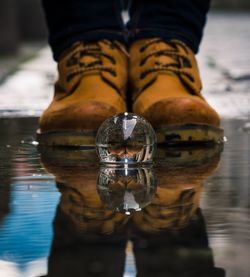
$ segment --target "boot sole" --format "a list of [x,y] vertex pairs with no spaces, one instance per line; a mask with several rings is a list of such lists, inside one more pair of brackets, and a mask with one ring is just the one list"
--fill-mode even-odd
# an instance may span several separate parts
[[177,146],[184,145],[211,144],[223,143],[224,139],[224,130],[220,128],[209,125],[195,124],[187,124],[185,125],[175,125],[169,126],[165,128],[156,129],[157,141],[158,144],[175,145]]
[[56,146],[75,147],[92,147],[96,144],[95,143],[96,132],[92,131],[78,131],[51,132],[41,133],[40,129],[38,129],[36,133],[36,137],[38,142],[39,142],[39,145],[50,146]]
[[186,167],[184,168],[193,167],[197,167],[204,165],[212,163],[215,161],[220,160],[220,157],[223,151],[224,145],[222,144],[216,144],[205,146],[199,144],[199,145],[172,147],[167,147],[159,145],[157,149],[157,165],[167,165],[171,167]]
[[[224,140],[224,133],[223,129],[212,126],[206,125],[189,124],[185,125],[180,125],[165,127],[167,128],[156,129],[157,143],[160,144],[164,144],[172,146],[188,145],[207,144],[213,144],[222,143]],[[53,132],[41,133],[40,129],[38,129],[36,135],[37,140],[40,145],[54,146],[77,147],[93,147],[95,144],[95,140],[96,132],[92,131],[86,131],[76,132],[72,131],[58,132]]]

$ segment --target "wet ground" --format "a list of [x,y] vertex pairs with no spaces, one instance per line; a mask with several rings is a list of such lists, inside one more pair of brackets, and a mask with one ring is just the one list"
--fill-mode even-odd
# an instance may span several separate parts
[[37,118],[0,119],[1,136],[0,141],[1,160],[0,171],[0,277],[77,276],[135,276],[135,271],[140,276],[249,276],[250,272],[249,256],[250,228],[250,135],[243,120],[227,121],[223,123],[228,140],[224,145],[210,148],[178,149],[159,148],[154,168],[135,169],[125,172],[113,169],[99,167],[95,150],[71,150],[47,148],[39,148],[34,139],[34,134],[37,127]]
[[55,67],[48,48],[42,49],[34,59],[19,65],[14,74],[6,77],[4,82],[0,84],[0,277],[115,276],[141,276],[146,277],[177,276],[188,277],[211,276],[246,277],[250,276],[250,151],[250,82],[250,62],[249,47],[250,25],[249,14],[228,14],[218,13],[210,15],[200,53],[198,57],[200,65],[206,99],[219,111],[223,118],[223,127],[228,141],[223,146],[201,149],[158,149],[158,156],[154,167],[129,170],[125,171],[99,167],[94,149],[79,151],[67,151],[63,149],[39,148],[35,140],[35,131],[37,127],[37,117],[48,104],[52,96],[52,85],[56,75]]

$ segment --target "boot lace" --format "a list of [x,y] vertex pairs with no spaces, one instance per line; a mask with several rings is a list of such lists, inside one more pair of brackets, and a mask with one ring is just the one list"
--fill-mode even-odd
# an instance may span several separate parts
[[[140,79],[144,79],[147,75],[153,72],[166,71],[173,73],[179,76],[187,76],[190,81],[194,82],[194,76],[186,69],[192,67],[188,55],[185,44],[180,41],[176,40],[172,40],[167,42],[160,38],[156,38],[148,41],[140,50],[141,53],[145,51],[150,45],[157,43],[161,43],[163,42],[171,47],[171,49],[167,48],[166,49],[156,50],[151,52],[140,61],[140,66],[143,66],[150,57],[155,57],[166,56],[171,58],[172,62],[165,63],[159,62],[161,61],[156,61],[154,66],[146,69],[140,74]],[[179,45],[186,51],[186,55],[179,52],[176,46]]]
[[[101,58],[105,57],[110,60],[113,65],[117,64],[115,58],[111,55],[103,52],[99,43],[95,43],[83,44],[82,48],[77,47],[72,51],[70,56],[67,62],[67,66],[69,69],[67,75],[67,79],[68,83],[74,76],[81,75],[84,73],[93,71],[97,71],[101,72],[102,71],[109,72],[112,76],[116,77],[117,73],[115,68],[111,66],[105,66]],[[108,45],[112,49],[117,48],[127,56],[128,55],[126,51],[121,44],[117,43],[116,41],[112,42],[107,40],[100,40],[104,43]],[[88,56],[92,58],[90,62],[84,62],[84,58]]]

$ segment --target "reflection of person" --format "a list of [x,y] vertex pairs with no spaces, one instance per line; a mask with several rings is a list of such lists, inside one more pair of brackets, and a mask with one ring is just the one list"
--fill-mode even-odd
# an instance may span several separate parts
[[[217,166],[220,159],[220,147],[205,150],[198,149],[194,150],[192,154],[188,151],[175,149],[173,150],[167,150],[169,155],[165,160],[161,162],[157,169],[157,187],[156,196],[150,205],[146,207],[141,213],[136,213],[132,219],[133,223],[133,229],[131,238],[133,243],[138,277],[164,276],[169,277],[200,277],[204,276],[213,277],[225,277],[224,269],[214,267],[213,254],[209,246],[205,223],[199,204],[204,182],[208,177],[212,175]],[[171,158],[168,157],[172,154]]]
[[0,227],[1,225],[1,224],[6,215],[9,213],[9,209],[10,193],[9,185],[8,183],[5,189],[5,187],[3,188],[0,187]]
[[[54,100],[40,118],[40,130],[37,135],[44,144],[76,145],[80,144],[93,143],[93,136],[101,123],[107,118],[117,113],[130,110],[147,118],[155,128],[158,134],[163,140],[194,141],[214,141],[221,137],[222,133],[219,127],[219,116],[209,105],[201,95],[201,82],[195,56],[198,50],[210,0],[132,0],[129,11],[130,19],[126,27],[122,21],[120,0],[95,0],[91,1],[81,0],[43,0],[44,8],[49,30],[49,39],[55,59],[58,63],[59,78],[55,86]],[[174,136],[166,133],[169,126],[174,126]],[[129,82],[129,94],[126,90]]]
[[[63,277],[96,276],[119,277],[123,276],[125,261],[125,251],[127,240],[125,235],[120,232],[108,234],[102,233],[101,230],[96,231],[94,227],[98,226],[103,227],[108,220],[99,221],[96,219],[89,219],[89,226],[92,226],[92,232],[86,229],[79,232],[72,221],[71,217],[63,212],[59,205],[54,222],[54,235],[48,266],[48,277]],[[87,220],[81,224],[88,226]]]
[[[4,166],[0,169],[1,174],[0,177],[0,227],[4,220],[6,215],[10,212],[11,186],[11,177],[13,173],[12,172],[13,168],[12,159],[13,158],[10,151],[6,151],[1,147],[2,148],[1,153],[1,157],[4,162]],[[11,134],[3,132],[3,134],[1,134],[1,146],[9,143],[9,139],[8,136],[9,134],[11,139],[13,134],[14,133]],[[5,126],[0,126],[0,128],[5,128]]]
[[[51,152],[52,156],[48,156],[49,149],[43,153],[42,158],[43,164],[48,171],[56,176],[57,187],[61,193],[61,197],[54,221],[54,236],[48,266],[48,277],[108,276],[117,276],[122,277],[123,275],[125,260],[125,250],[127,239],[125,234],[128,218],[123,214],[115,213],[108,209],[106,209],[99,196],[96,187],[96,181],[98,173],[98,167],[94,166],[94,163],[86,162],[82,156],[73,151],[73,153],[62,150],[62,155],[60,149]],[[90,151],[87,156],[91,160],[95,158],[95,151]],[[73,155],[70,160],[69,155]]]
[[134,232],[133,243],[138,277],[151,277],[156,276],[175,277],[179,277],[183,276],[188,277],[200,277],[204,276],[211,277],[225,277],[224,269],[216,268],[214,264],[212,251],[209,246],[204,219],[202,215],[201,210],[197,209],[194,215],[193,219],[191,219],[186,227],[179,230],[163,229],[157,234],[148,232]]
[[[129,178],[125,178],[126,174],[117,173],[113,170],[106,170],[102,169],[101,174],[106,175],[98,178],[98,169],[84,161],[80,163],[78,154],[75,150],[76,158],[66,159],[60,152],[68,154],[64,149],[47,149],[42,155],[43,165],[48,171],[56,176],[57,185],[61,193],[61,197],[54,222],[54,236],[49,261],[48,277],[61,276],[123,276],[126,244],[131,239],[134,251],[138,276],[224,276],[224,271],[214,266],[212,251],[209,247],[205,224],[199,205],[203,182],[211,175],[218,165],[220,154],[211,149],[212,155],[208,149],[202,151],[198,149],[193,149],[194,160],[188,149],[188,156],[184,150],[175,150],[180,154],[165,164],[163,162],[155,169],[158,176],[158,185],[155,192],[147,182],[143,190],[141,174],[133,174]],[[124,193],[126,187],[135,194],[136,202],[141,201],[144,207],[141,211],[131,212],[129,216],[113,211],[124,206],[125,197],[121,197]],[[149,196],[140,197],[148,191]],[[152,192],[156,194],[152,200]],[[154,180],[154,178],[147,178],[147,180]],[[182,161],[185,156],[185,165]],[[152,175],[149,171],[146,175]],[[150,198],[151,203],[147,203]]]

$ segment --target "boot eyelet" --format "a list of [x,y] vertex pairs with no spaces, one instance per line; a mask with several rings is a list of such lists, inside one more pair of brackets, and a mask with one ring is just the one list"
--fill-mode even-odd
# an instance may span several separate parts
[[140,75],[140,80],[143,80],[145,76],[143,73],[141,74]]
[[143,53],[145,50],[144,46],[143,48],[142,46],[139,51],[141,53]]

